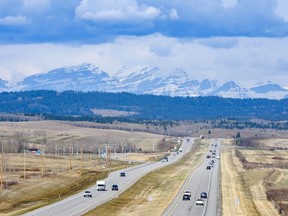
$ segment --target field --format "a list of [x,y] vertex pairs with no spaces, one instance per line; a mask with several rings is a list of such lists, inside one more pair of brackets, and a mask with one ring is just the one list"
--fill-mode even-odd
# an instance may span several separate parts
[[288,213],[288,182],[287,184],[288,176],[288,152],[285,150],[288,146],[288,139],[282,138],[266,138],[258,139],[252,138],[244,140],[245,147],[236,147],[233,145],[233,140],[228,141],[223,145],[222,152],[221,168],[222,182],[222,207],[223,215],[231,216],[239,214],[244,215],[259,215],[266,216],[283,214],[284,215]]
[[[95,183],[95,181],[106,177],[111,171],[147,161],[152,161],[159,160],[166,153],[159,150],[164,146],[166,150],[177,144],[177,139],[155,134],[133,131],[102,129],[85,126],[85,127],[64,122],[58,122],[48,121],[46,122],[4,122],[0,123],[0,131],[1,139],[0,143],[1,157],[1,165],[2,171],[0,201],[0,215],[19,214],[29,209],[36,208],[61,199]],[[115,158],[125,159],[125,161],[112,160]]]

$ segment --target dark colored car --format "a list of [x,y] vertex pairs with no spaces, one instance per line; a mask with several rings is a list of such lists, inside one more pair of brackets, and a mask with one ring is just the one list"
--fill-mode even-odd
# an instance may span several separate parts
[[190,200],[190,197],[192,197],[188,194],[184,194],[183,196],[183,200]]
[[114,184],[113,186],[112,184],[112,191],[115,191],[113,190],[118,191],[118,185]]
[[202,192],[200,195],[200,198],[203,199],[203,198],[207,199],[207,193],[206,192]]
[[206,169],[209,170],[212,168],[209,166],[207,166]]
[[125,172],[121,172],[120,175],[120,177],[125,177],[126,176]]

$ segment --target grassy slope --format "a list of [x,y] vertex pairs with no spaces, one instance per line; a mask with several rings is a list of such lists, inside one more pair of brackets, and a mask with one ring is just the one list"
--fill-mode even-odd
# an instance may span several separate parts
[[123,168],[128,166],[125,164],[121,163],[119,164],[113,164],[107,167],[103,171],[97,170],[76,170],[65,172],[64,173],[40,180],[31,180],[19,185],[14,186],[13,190],[9,193],[1,194],[0,199],[0,215],[19,215],[24,213],[51,203],[56,202],[66,197],[76,193],[94,184],[96,180],[102,179],[107,177],[110,171]]

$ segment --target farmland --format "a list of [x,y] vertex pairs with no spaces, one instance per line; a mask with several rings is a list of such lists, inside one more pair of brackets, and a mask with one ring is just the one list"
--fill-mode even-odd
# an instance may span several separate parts
[[[163,135],[151,134],[147,133],[121,130],[102,129],[76,126],[63,122],[50,122],[22,122],[12,123],[3,122],[0,124],[1,144],[2,151],[1,158],[1,163],[2,171],[0,201],[0,215],[5,215],[24,211],[42,206],[62,199],[95,183],[96,180],[105,178],[112,170],[120,169],[143,162],[159,160],[164,154],[159,148],[166,146],[166,150],[171,146],[177,144],[175,138],[167,138],[163,141]],[[126,161],[110,160],[114,158],[123,159]],[[106,153],[109,151],[109,159]]]
[[288,210],[287,205],[288,197],[287,199],[288,183],[287,185],[288,174],[287,170],[288,166],[288,154],[286,150],[288,146],[288,140],[285,138],[248,138],[241,141],[244,146],[236,147],[232,145],[234,141],[227,142],[223,145],[222,152],[222,159],[221,163],[222,169],[222,201],[223,215],[233,215],[237,214],[250,215],[279,215],[280,213],[287,214]]

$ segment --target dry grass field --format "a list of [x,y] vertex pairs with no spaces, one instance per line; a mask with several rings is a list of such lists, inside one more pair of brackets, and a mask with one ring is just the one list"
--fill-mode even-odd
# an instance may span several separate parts
[[288,146],[288,139],[282,138],[265,138],[263,139],[253,139],[251,146],[253,147],[238,148],[239,154],[241,156],[236,157],[235,150],[236,147],[232,145],[232,140],[226,142],[222,146],[221,173],[222,179],[221,183],[222,191],[222,209],[223,215],[248,215],[246,216],[255,215],[267,216],[274,215],[280,215],[280,212],[287,215],[288,191],[288,170],[288,152],[285,150]]
[[[95,183],[97,179],[105,178],[111,171],[133,165],[127,162],[113,161],[106,165],[106,156],[100,157],[104,150],[110,149],[112,157],[117,152],[124,155],[124,160],[141,162],[158,160],[165,154],[157,149],[161,144],[167,150],[173,145],[177,145],[177,139],[172,137],[163,139],[163,135],[132,131],[105,129],[76,125],[75,122],[39,121],[33,122],[0,122],[0,134],[1,138],[0,143],[1,158],[0,163],[3,170],[2,175],[2,189],[0,192],[0,215],[21,214],[29,209],[33,209],[61,199]],[[37,148],[42,153],[39,155],[35,154],[28,148]],[[137,152],[141,147],[141,152],[137,153],[130,152],[133,150]]]
[[177,162],[160,169],[156,172],[152,172],[144,176],[131,187],[120,195],[118,198],[106,203],[84,215],[106,215],[129,216],[140,215],[144,216],[149,215],[160,215],[165,209],[176,195],[189,173],[193,171],[203,160],[208,147],[208,142],[200,139],[191,152],[185,155],[182,159]]

